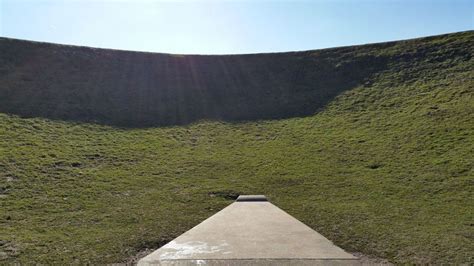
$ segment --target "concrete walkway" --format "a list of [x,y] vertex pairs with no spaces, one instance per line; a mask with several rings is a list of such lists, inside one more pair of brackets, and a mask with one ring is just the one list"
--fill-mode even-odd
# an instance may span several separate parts
[[265,196],[241,196],[238,200],[172,241],[139,261],[138,265],[253,265],[358,265],[358,259],[340,248],[318,233],[266,200]]

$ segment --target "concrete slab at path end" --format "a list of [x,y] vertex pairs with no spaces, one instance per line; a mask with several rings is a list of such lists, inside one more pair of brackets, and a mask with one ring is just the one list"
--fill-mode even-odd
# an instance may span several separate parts
[[289,265],[359,265],[358,259],[335,245],[329,240],[266,200],[265,196],[240,196],[235,202],[149,255],[139,261],[137,265]]

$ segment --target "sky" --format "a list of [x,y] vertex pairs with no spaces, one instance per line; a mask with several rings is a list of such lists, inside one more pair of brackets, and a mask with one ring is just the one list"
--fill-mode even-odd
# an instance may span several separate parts
[[311,1],[295,0],[280,1],[260,0],[247,1],[211,0],[206,1],[188,0],[175,1],[145,0],[104,0],[100,1],[84,0],[0,0],[0,36],[20,39],[126,50],[187,54],[235,54],[307,50],[413,38],[474,29],[474,0],[467,0],[335,0],[331,1],[315,0]]

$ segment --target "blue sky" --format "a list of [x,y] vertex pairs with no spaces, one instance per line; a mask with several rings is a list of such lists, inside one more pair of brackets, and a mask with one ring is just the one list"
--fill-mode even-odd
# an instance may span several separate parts
[[122,1],[104,0],[100,1],[58,0],[53,1],[33,0],[0,0],[0,36],[31,40],[129,50],[189,54],[226,54],[289,51],[314,49],[404,39],[474,29],[474,1],[454,0],[439,1],[435,0],[389,0],[281,1],[258,0],[248,1],[166,1],[138,0]]

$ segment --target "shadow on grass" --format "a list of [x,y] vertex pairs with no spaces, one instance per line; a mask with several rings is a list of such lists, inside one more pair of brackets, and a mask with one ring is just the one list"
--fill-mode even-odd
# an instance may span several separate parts
[[[373,46],[347,47],[314,51],[265,54],[211,56],[191,55],[176,55],[120,51],[39,43],[0,38],[0,112],[13,114],[25,117],[41,117],[49,119],[96,123],[122,127],[146,127],[184,125],[201,120],[217,120],[231,122],[298,117],[313,115],[342,92],[370,82],[374,75],[386,69],[388,57],[370,55],[360,49],[369,49]],[[378,44],[377,46],[386,46],[392,44]]]

